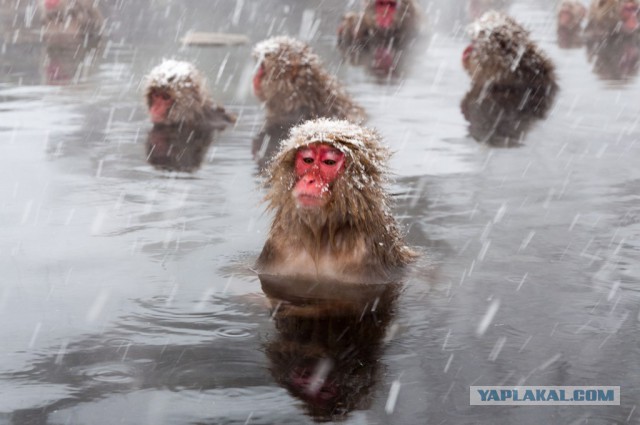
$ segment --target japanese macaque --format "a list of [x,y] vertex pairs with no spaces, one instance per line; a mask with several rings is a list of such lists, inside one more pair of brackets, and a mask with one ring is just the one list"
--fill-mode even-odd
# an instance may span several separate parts
[[147,162],[159,170],[182,172],[193,172],[200,168],[207,151],[213,140],[213,130],[200,127],[156,125],[150,130],[146,144]]
[[268,39],[257,44],[254,49],[253,54],[257,61],[257,67],[253,82],[254,94],[265,104],[267,125],[281,125],[287,128],[306,120],[322,117],[344,119],[357,122],[365,119],[364,110],[356,104],[342,87],[336,78],[324,69],[319,58],[306,43],[282,36]]
[[319,421],[344,420],[351,411],[369,409],[381,379],[380,367],[384,339],[395,312],[395,306],[400,288],[400,284],[369,285],[319,284],[315,281],[273,279],[263,276],[259,279],[272,307],[272,317],[277,331],[266,343],[265,352],[270,364],[270,370],[276,382],[302,401],[307,414]]
[[51,38],[88,39],[98,39],[103,29],[104,19],[100,11],[93,0],[41,0],[42,17],[45,33],[45,39]]
[[587,26],[585,30],[585,35],[589,60],[594,63],[593,71],[603,79],[623,80],[637,73],[640,59],[640,33],[638,20],[639,6],[637,0],[594,0],[590,6]]
[[551,107],[558,88],[556,81],[554,64],[529,38],[529,33],[513,19],[498,12],[488,12],[470,27],[472,42],[464,51],[462,61],[465,69],[472,79],[472,86],[462,102],[462,112],[471,124],[470,131],[473,138],[493,144],[517,145],[530,124],[539,119],[544,118]]
[[363,11],[347,13],[340,24],[338,31],[338,46],[343,50],[356,50],[367,49],[370,44],[384,44],[396,46],[402,46],[417,35],[421,28],[421,13],[420,8],[415,0],[364,0]]
[[257,263],[258,273],[357,283],[385,282],[393,279],[397,272],[414,259],[416,254],[404,244],[400,231],[389,210],[389,197],[384,188],[387,176],[385,163],[390,155],[376,133],[346,121],[320,119],[306,122],[292,129],[289,139],[282,142],[281,150],[272,162],[266,183],[268,208],[276,212],[268,237]]
[[583,30],[582,25],[587,13],[587,8],[577,0],[564,0],[559,6],[557,14],[557,34],[559,47],[564,48],[574,48],[583,46]]
[[145,96],[149,114],[154,125],[196,127],[213,130],[221,130],[234,123],[237,117],[226,112],[224,108],[215,104],[209,95],[204,77],[191,63],[172,60],[165,60],[147,75],[146,80]]
[[638,33],[639,24],[638,19],[639,5],[637,0],[592,0],[588,14],[588,22],[585,31],[588,42],[592,43],[596,43],[606,38],[619,35],[624,36],[634,35]]

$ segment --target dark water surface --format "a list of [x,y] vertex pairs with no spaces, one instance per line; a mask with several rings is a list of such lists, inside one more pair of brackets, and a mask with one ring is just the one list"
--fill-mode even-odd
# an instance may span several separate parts
[[[558,66],[561,91],[548,119],[535,125],[520,148],[494,150],[471,139],[459,104],[470,84],[459,63],[465,40],[458,30],[464,23],[463,7],[445,0],[431,4],[432,38],[414,50],[413,68],[386,82],[363,69],[344,65],[333,48],[338,17],[355,2],[306,0],[111,0],[102,2],[108,33],[96,49],[45,45],[41,40],[33,0],[0,0],[0,139],[3,153],[0,157],[0,424],[300,424],[327,419],[332,411],[343,415],[344,424],[640,424],[639,320],[640,246],[640,83],[633,77],[620,81],[605,81],[593,72],[583,50],[560,50],[555,44],[552,2],[520,0],[509,11],[528,26]],[[342,293],[339,288],[302,307],[280,308],[300,299],[300,286],[260,281],[249,269],[261,249],[270,220],[260,204],[258,168],[251,154],[251,139],[259,130],[263,115],[250,90],[251,47],[183,48],[178,41],[188,29],[248,33],[253,42],[280,33],[306,37],[369,113],[369,124],[379,129],[396,154],[393,161],[396,214],[407,230],[409,243],[425,252],[417,271],[402,286]],[[147,164],[145,144],[150,127],[142,104],[141,77],[164,57],[192,60],[207,74],[215,97],[239,115],[239,125],[217,137],[196,174],[170,173]],[[469,407],[469,385],[620,385],[623,403],[618,407]],[[323,372],[327,383],[312,395],[302,389]],[[356,312],[376,302],[376,314],[362,316]],[[479,324],[491,309],[497,312],[486,329]]]

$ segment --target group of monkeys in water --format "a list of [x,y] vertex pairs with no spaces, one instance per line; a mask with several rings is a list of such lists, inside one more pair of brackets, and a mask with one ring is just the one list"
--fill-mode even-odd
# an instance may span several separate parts
[[[266,120],[257,151],[274,138],[280,143],[266,171],[267,203],[275,215],[268,238],[258,259],[258,272],[270,275],[295,275],[356,283],[393,280],[396,272],[416,259],[417,253],[405,245],[401,231],[390,212],[390,198],[385,189],[389,151],[376,132],[361,126],[366,118],[365,111],[355,103],[336,78],[325,69],[320,59],[306,43],[284,36],[278,36],[258,43],[252,51],[257,64],[253,82],[254,93],[264,105]],[[531,39],[529,31],[503,12],[487,11],[470,26],[471,42],[462,54],[462,65],[471,78],[471,86],[462,103],[462,111],[470,124],[470,132],[476,139],[492,142],[497,137],[516,142],[531,123],[547,115],[558,89],[553,62]],[[173,141],[181,139],[206,151],[214,132],[234,123],[237,118],[213,102],[201,73],[191,63],[167,60],[150,72],[146,79],[145,97],[153,127],[149,136],[148,153],[161,166],[181,147]],[[422,17],[417,0],[364,0],[361,11],[346,14],[338,28],[338,47],[347,55],[373,55],[373,61],[393,63],[393,52],[408,48],[420,32]],[[563,42],[587,43],[597,50],[620,40],[637,38],[638,29],[638,4],[636,0],[594,0],[588,10],[575,0],[563,1],[558,10],[558,35]],[[80,32],[93,32],[100,17],[89,0],[45,0],[46,16],[52,26],[61,21],[69,28],[70,16],[77,20],[73,25]],[[588,14],[588,22],[584,30],[582,22]],[[195,160],[186,170],[199,166]]]

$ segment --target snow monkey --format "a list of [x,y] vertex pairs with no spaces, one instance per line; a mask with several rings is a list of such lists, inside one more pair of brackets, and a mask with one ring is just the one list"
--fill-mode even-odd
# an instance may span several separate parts
[[342,50],[353,49],[364,49],[369,43],[377,44],[384,43],[402,45],[417,35],[420,30],[422,14],[416,0],[365,0],[361,12],[350,12],[344,16],[338,30],[338,45]]
[[557,14],[557,31],[558,43],[561,48],[568,48],[581,47],[583,44],[582,24],[587,14],[587,8],[577,0],[564,0],[559,6]]
[[416,254],[404,244],[401,233],[389,210],[389,197],[384,187],[387,177],[386,163],[390,153],[381,143],[379,136],[373,131],[342,120],[319,119],[306,122],[293,128],[288,139],[282,142],[280,151],[272,162],[266,182],[268,209],[276,212],[269,235],[257,263],[259,273],[355,283],[376,281],[385,282],[393,279],[394,273],[413,260]]
[[627,35],[636,34],[639,28],[638,17],[639,5],[637,0],[593,0],[589,9],[587,26],[585,30],[587,38],[592,41],[598,41],[603,38],[610,37],[616,35]]
[[365,116],[364,110],[356,104],[342,87],[336,78],[324,69],[319,58],[307,44],[288,37],[280,36],[262,41],[255,46],[253,54],[257,62],[256,72],[253,78],[254,94],[265,104],[267,126],[275,125],[292,126],[306,120],[324,117],[342,119],[358,122],[364,120]]
[[215,104],[208,93],[205,80],[199,71],[191,63],[172,60],[164,60],[161,64],[155,67],[146,77],[145,97],[151,121],[156,125],[176,126],[180,125],[221,130],[236,120],[235,116],[226,112],[224,108]]
[[639,3],[635,0],[593,0],[590,6],[587,25],[585,29],[585,36],[589,60],[594,64],[593,71],[602,78],[609,79],[625,79],[637,74],[640,62],[640,26],[638,21]]
[[[465,69],[472,79],[472,86],[462,103],[463,114],[477,128],[500,130],[505,123],[511,123],[518,134],[522,133],[533,120],[544,118],[551,107],[558,89],[553,62],[529,39],[529,32],[511,18],[499,12],[487,12],[483,17],[470,26],[472,42],[463,52],[462,62]],[[476,122],[483,117],[489,119],[487,123]]]

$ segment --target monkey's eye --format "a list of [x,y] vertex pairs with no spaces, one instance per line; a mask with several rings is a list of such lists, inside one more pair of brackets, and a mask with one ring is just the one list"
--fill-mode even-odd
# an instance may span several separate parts
[[337,162],[334,160],[330,159],[326,159],[322,162],[326,165],[332,166],[336,164]]
[[162,99],[166,101],[169,100],[170,100],[171,96],[167,93],[162,93],[161,96]]
[[304,159],[303,157],[303,162],[305,162],[307,164],[312,164],[314,161],[314,159],[310,157],[305,157]]

